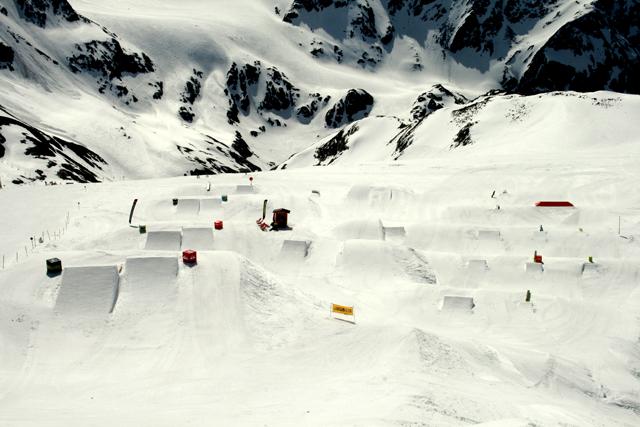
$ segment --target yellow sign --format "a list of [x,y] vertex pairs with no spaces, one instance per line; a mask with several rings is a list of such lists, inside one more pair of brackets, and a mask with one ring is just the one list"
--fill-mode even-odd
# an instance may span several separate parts
[[332,304],[332,312],[341,314],[345,315],[349,315],[353,316],[354,315],[354,311],[353,307],[337,305],[338,304]]

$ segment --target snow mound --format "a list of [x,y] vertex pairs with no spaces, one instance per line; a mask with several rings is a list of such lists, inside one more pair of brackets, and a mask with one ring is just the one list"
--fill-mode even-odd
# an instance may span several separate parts
[[292,240],[284,240],[281,251],[281,255],[285,257],[299,258],[298,259],[307,257],[311,243],[310,241]]
[[383,280],[392,282],[403,281],[409,281],[432,284],[436,284],[436,276],[426,259],[414,249],[392,245],[386,242],[366,240],[349,240],[344,242],[342,250],[338,255],[337,264],[345,274],[359,279],[377,282]]

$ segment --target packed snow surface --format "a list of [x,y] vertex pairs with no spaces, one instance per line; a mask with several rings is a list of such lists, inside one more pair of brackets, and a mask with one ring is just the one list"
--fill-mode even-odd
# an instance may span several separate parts
[[[504,149],[503,141],[462,150],[440,150],[432,140],[433,156],[414,161],[347,163],[320,168],[303,167],[253,174],[253,189],[246,174],[117,182],[85,185],[12,187],[0,190],[0,250],[5,262],[0,274],[0,426],[127,425],[255,425],[452,426],[474,424],[490,426],[637,426],[640,422],[640,235],[638,144],[602,146],[594,139],[564,141],[543,139],[525,151]],[[256,225],[267,199],[267,222],[273,209],[288,208],[290,231],[264,232]],[[45,259],[60,257],[64,274],[50,277],[46,275]],[[574,208],[535,208],[539,200],[568,200]],[[196,265],[182,264],[181,251],[191,245],[199,251]],[[354,317],[330,313],[331,303],[354,307]],[[129,225],[128,214],[134,198],[140,199]],[[224,220],[224,230],[212,230],[215,220]],[[545,263],[533,263],[534,250]]]

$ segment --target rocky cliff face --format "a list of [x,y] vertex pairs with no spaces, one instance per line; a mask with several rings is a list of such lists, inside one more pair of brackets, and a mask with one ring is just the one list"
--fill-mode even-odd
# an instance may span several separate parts
[[374,99],[368,92],[362,89],[353,89],[348,91],[346,95],[334,104],[325,115],[325,123],[328,128],[338,128],[368,116],[374,104]]
[[150,73],[154,71],[154,66],[151,60],[145,53],[129,52],[125,51],[115,37],[105,41],[92,40],[75,46],[76,51],[67,59],[71,71],[75,73],[85,72],[95,78],[100,94],[108,90],[121,98],[125,98],[124,103],[137,102],[138,98],[129,89],[123,81],[123,77]]
[[[502,65],[502,86],[507,90],[520,93],[536,93],[559,90],[591,91],[596,90],[611,90],[630,93],[640,93],[640,86],[630,77],[639,72],[640,4],[636,1],[593,0],[572,2],[559,0],[482,0],[476,1],[456,0],[293,0],[282,21],[295,25],[305,25],[312,29],[319,28],[331,36],[328,40],[313,42],[329,46],[335,43],[336,51],[350,51],[356,63],[364,67],[377,67],[398,38],[410,37],[423,46],[439,45],[444,55],[466,66],[486,72],[494,61]],[[319,47],[307,46],[312,54],[318,51]],[[420,64],[414,70],[421,71],[424,67]]]
[[33,24],[43,28],[54,25],[59,21],[74,22],[83,21],[88,22],[88,20],[76,13],[67,0],[15,0],[14,2],[21,17],[25,20]]
[[636,77],[640,71],[640,2],[595,1],[591,11],[561,27],[533,57],[527,69],[519,80],[512,77],[504,79],[503,84],[507,89],[520,93],[529,94],[561,90],[571,90],[583,92],[605,90],[640,94],[640,82]]
[[15,54],[13,50],[10,46],[4,44],[4,43],[0,42],[0,69],[6,69],[13,70],[13,62]]

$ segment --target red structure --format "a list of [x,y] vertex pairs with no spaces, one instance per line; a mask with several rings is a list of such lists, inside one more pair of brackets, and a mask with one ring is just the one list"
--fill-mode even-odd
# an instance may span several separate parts
[[544,264],[543,263],[542,255],[538,255],[536,250],[534,253],[534,263]]
[[193,250],[184,250],[182,254],[183,263],[188,264],[196,264],[197,262],[197,252]]
[[223,228],[223,222],[222,220],[218,220],[214,222],[214,228],[217,230],[222,230]]
[[535,204],[535,206],[540,207],[574,207],[574,206],[571,202],[565,201],[540,201]]
[[282,208],[273,211],[273,216],[272,229],[288,229],[288,215],[290,212],[289,210]]

